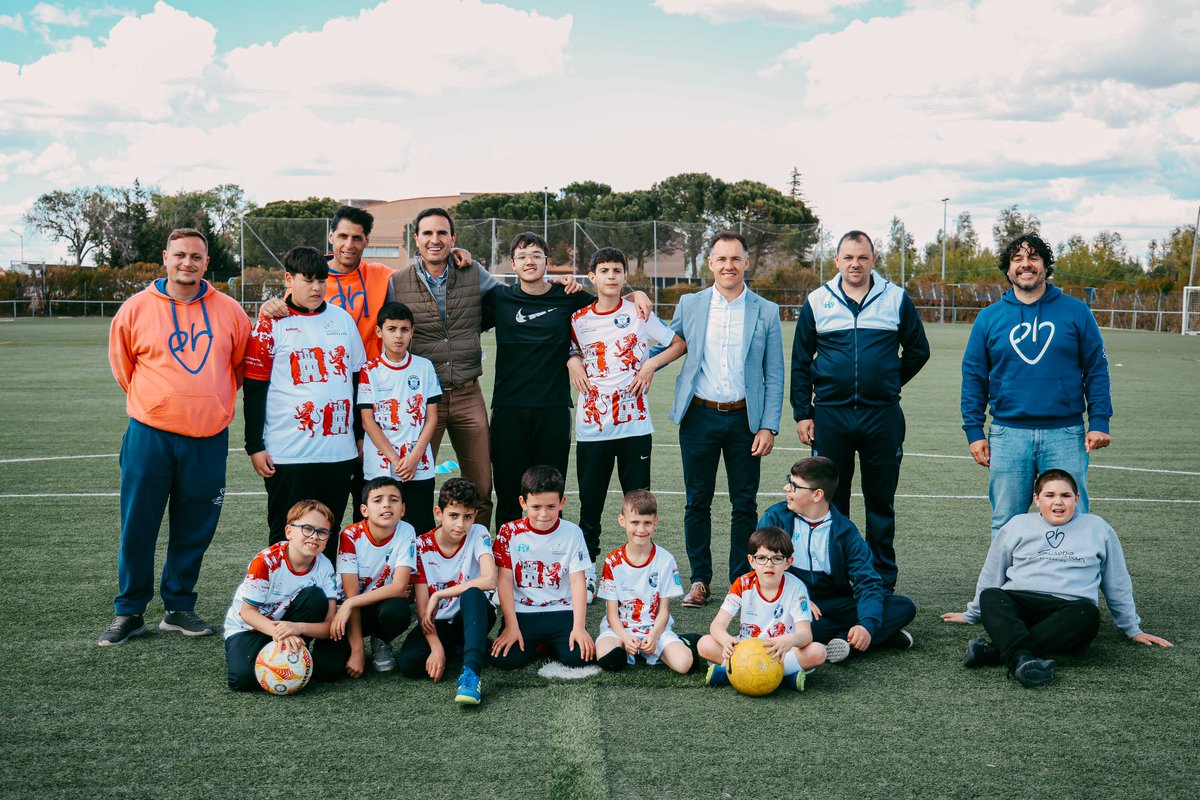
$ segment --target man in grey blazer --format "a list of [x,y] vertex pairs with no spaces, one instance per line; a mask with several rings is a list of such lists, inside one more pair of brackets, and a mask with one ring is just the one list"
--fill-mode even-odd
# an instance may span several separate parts
[[711,507],[719,461],[724,456],[732,513],[730,532],[729,581],[748,571],[747,544],[758,519],[756,498],[759,487],[761,459],[772,452],[781,417],[785,376],[778,306],[749,290],[743,278],[749,261],[746,239],[734,231],[719,231],[710,242],[709,266],[714,276],[714,286],[697,293],[682,296],[669,326],[687,342],[687,356],[676,382],[671,419],[678,424],[686,494],[684,531],[692,583],[682,605],[699,608],[707,602],[713,573],[711,553]]

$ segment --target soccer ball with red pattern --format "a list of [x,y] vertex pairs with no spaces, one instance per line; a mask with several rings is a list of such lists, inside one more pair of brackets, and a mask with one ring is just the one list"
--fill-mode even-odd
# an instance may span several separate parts
[[313,669],[312,657],[307,647],[300,647],[298,651],[288,651],[273,641],[266,644],[260,651],[255,662],[255,676],[262,688],[269,693],[282,696],[294,694],[302,689],[310,680]]

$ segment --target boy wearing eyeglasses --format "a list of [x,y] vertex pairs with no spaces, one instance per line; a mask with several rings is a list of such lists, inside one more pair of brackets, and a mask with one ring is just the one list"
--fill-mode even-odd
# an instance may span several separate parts
[[372,639],[372,666],[380,673],[394,670],[397,663],[390,644],[407,630],[412,618],[411,605],[404,599],[411,594],[409,579],[416,566],[415,532],[411,524],[402,520],[405,509],[400,483],[392,477],[378,476],[364,485],[361,512],[365,518],[341,531],[338,551],[337,570],[344,599],[330,625],[330,637],[336,641],[347,640],[350,651],[345,670],[352,678],[361,677],[365,667],[365,635]]
[[760,526],[776,526],[789,533],[796,557],[789,571],[801,578],[807,587],[814,606],[813,639],[826,645],[830,664],[843,661],[854,651],[863,652],[885,648],[910,649],[914,640],[905,627],[915,618],[916,608],[911,600],[886,588],[873,565],[870,549],[854,524],[830,503],[839,482],[838,468],[829,458],[811,457],[797,461],[792,467],[784,485],[786,499],[768,508],[759,521]]
[[347,643],[329,641],[330,622],[335,614],[337,594],[333,564],[321,553],[332,534],[333,515],[327,506],[315,500],[302,500],[291,507],[286,519],[285,540],[271,545],[252,560],[227,612],[224,625],[228,687],[238,691],[251,691],[259,686],[254,673],[254,665],[258,652],[272,640],[291,652],[306,646],[306,640],[327,640],[310,645],[313,659],[313,681],[333,681],[343,676],[349,650]]
[[[789,571],[793,552],[791,537],[777,526],[759,527],[751,536],[748,543],[748,561],[754,571],[742,575],[735,581],[710,626],[710,633],[699,640],[696,651],[710,663],[705,682],[710,686],[728,685],[727,664],[738,641],[749,638],[763,639],[770,654],[784,666],[784,685],[804,692],[806,675],[826,661],[826,647],[813,640],[811,624],[813,618],[808,593],[803,582]],[[739,617],[740,625],[737,637],[728,633],[728,625],[735,617]]]

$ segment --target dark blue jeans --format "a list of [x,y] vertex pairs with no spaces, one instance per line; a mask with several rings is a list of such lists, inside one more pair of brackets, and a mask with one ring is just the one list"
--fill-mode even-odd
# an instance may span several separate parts
[[746,411],[721,412],[694,405],[689,408],[679,426],[679,432],[686,496],[684,532],[692,582],[711,583],[713,576],[711,549],[711,508],[719,462],[723,456],[732,510],[730,530],[729,578],[730,584],[740,575],[749,571],[747,556],[748,539],[755,529],[758,517],[756,499],[760,481],[760,458],[750,455],[755,433],[750,431]]
[[153,594],[155,548],[164,512],[169,511],[167,552],[161,576],[160,593],[166,611],[194,611],[196,600],[194,589],[200,572],[202,559],[215,533],[224,499],[228,442],[228,431],[206,438],[193,438],[163,431],[130,419],[122,444],[120,456],[120,491],[121,537],[118,561],[118,593],[114,602],[116,614],[144,614]]
[[[859,624],[856,599],[852,595],[846,596],[814,598],[813,602],[821,609],[821,618],[812,622],[813,640],[825,644],[834,638],[846,638],[851,627]],[[872,651],[886,647],[890,639],[915,618],[916,610],[914,603],[907,597],[888,592],[884,597],[883,618],[877,629],[873,632],[871,644],[868,650]]]

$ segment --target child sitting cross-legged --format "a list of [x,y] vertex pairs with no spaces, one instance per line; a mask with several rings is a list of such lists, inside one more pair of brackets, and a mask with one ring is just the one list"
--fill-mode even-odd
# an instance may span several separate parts
[[[728,684],[727,664],[738,641],[749,638],[762,639],[771,655],[784,666],[784,684],[803,692],[806,675],[826,661],[826,647],[813,641],[811,626],[812,616],[808,594],[803,581],[786,570],[791,566],[793,549],[791,537],[777,526],[758,528],[748,541],[748,559],[753,571],[743,575],[734,583],[710,626],[710,633],[699,640],[697,651],[710,663],[705,682],[711,686]],[[728,632],[728,626],[735,616],[740,616],[739,634],[735,637]]]

